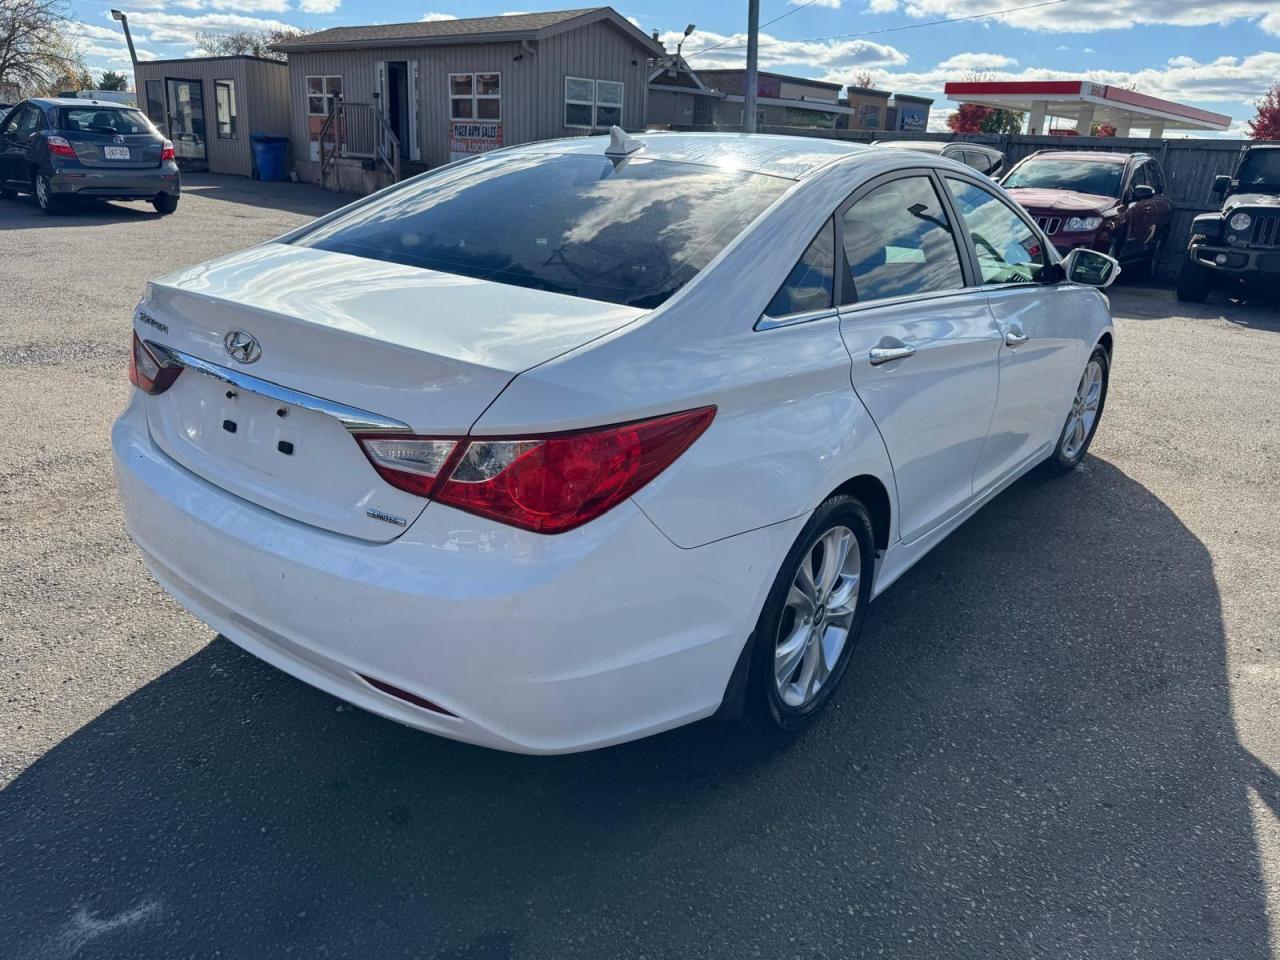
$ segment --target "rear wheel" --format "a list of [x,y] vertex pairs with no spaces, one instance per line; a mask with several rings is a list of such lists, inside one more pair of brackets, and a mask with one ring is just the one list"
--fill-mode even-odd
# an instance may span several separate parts
[[1105,404],[1109,380],[1109,357],[1105,348],[1096,346],[1083,372],[1054,452],[1041,466],[1041,472],[1051,476],[1065,474],[1075,469],[1086,455],[1100,421]]
[[63,200],[53,192],[52,185],[46,173],[37,170],[33,178],[33,191],[39,208],[48,215],[57,215],[63,211]]
[[868,511],[858,499],[842,495],[829,498],[814,513],[783,562],[757,625],[748,692],[752,712],[773,728],[797,733],[810,725],[832,697],[847,668],[854,647],[865,625],[874,566],[874,532]]
[[164,215],[172,213],[177,210],[178,202],[178,197],[172,195],[167,193],[160,193],[152,201],[153,206],[158,213]]
[[1185,302],[1202,303],[1206,301],[1212,288],[1212,274],[1210,269],[1188,258],[1183,264],[1179,274],[1176,290],[1177,299]]

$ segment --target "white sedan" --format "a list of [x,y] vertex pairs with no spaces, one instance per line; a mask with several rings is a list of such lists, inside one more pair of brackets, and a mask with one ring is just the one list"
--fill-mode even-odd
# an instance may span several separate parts
[[487,154],[396,185],[282,238],[152,282],[134,315],[130,402],[113,427],[114,458],[128,529],[160,584],[210,627],[277,667],[368,710],[447,737],[530,754],[592,749],[744,708],[785,731],[803,729],[831,698],[848,668],[871,601],[958,525],[1030,468],[1068,472],[1084,458],[1105,404],[1114,334],[1103,287],[1118,269],[1105,255],[1078,250],[1062,261],[1035,225],[992,181],[947,158],[805,138],[647,133],[638,138],[614,135],[532,144]]

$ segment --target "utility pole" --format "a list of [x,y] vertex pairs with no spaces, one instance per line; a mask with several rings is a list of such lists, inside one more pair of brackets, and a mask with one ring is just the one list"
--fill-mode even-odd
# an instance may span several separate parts
[[[137,67],[138,61],[128,24],[127,15],[123,12],[117,9],[111,9],[111,17],[122,24],[123,30],[133,66]],[[135,79],[135,88],[136,86],[136,77]]]
[[747,133],[755,133],[757,128],[758,57],[759,11],[759,0],[748,0],[748,30],[746,71],[743,110],[743,130]]

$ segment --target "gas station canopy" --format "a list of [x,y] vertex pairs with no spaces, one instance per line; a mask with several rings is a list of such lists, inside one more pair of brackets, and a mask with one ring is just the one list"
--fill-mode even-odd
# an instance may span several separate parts
[[1226,131],[1231,121],[1230,117],[1118,87],[1076,80],[1015,82],[995,81],[954,82],[945,84],[945,93],[950,100],[1029,113],[1028,135],[1049,134],[1047,121],[1050,117],[1071,120],[1079,134],[1087,137],[1094,123],[1110,123],[1116,128],[1116,137],[1130,136],[1132,128],[1147,129],[1150,137],[1162,137],[1167,129]]

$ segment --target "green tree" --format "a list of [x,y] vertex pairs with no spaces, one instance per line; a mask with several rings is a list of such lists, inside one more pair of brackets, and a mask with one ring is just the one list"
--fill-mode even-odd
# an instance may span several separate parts
[[981,132],[996,134],[1017,134],[1022,130],[1025,113],[1004,109],[993,109],[981,120],[980,125]]
[[108,70],[103,72],[97,86],[97,89],[110,91],[127,91],[129,88],[129,81],[127,76],[123,73]]

